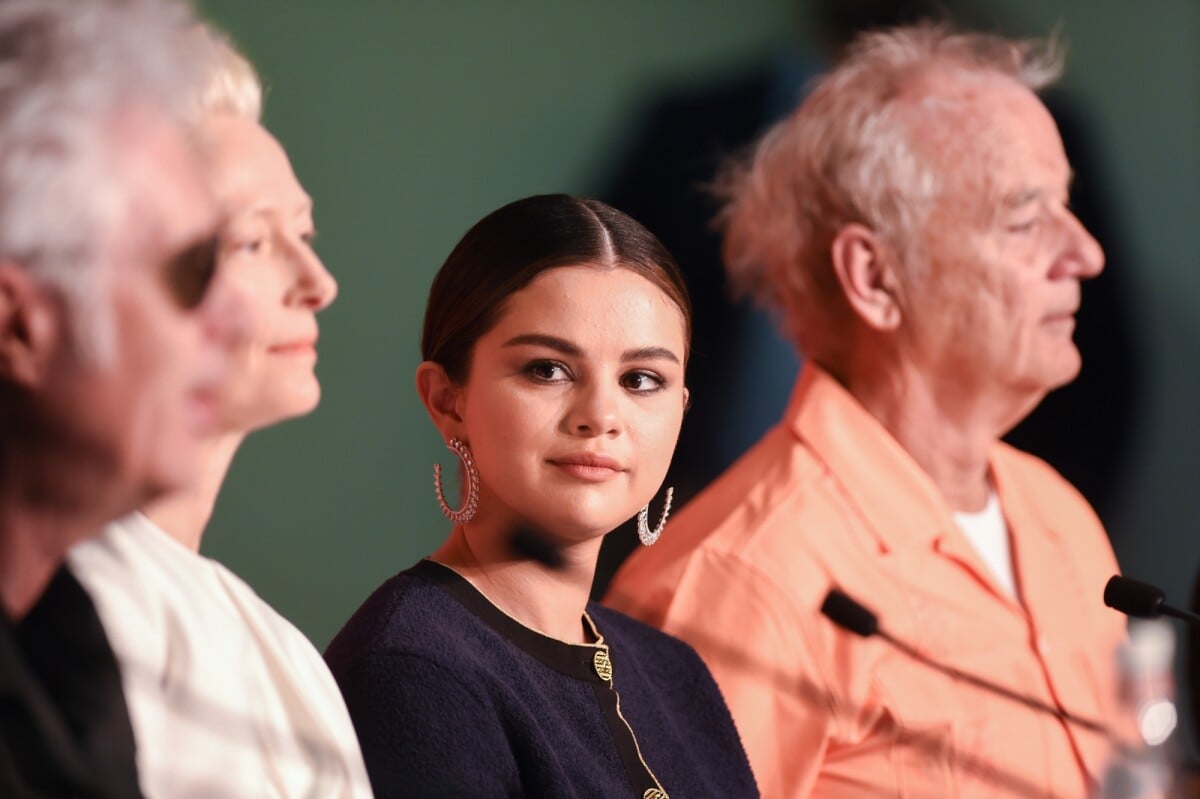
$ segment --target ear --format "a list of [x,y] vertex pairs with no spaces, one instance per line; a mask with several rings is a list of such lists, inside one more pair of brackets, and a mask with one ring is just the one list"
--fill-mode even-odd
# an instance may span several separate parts
[[13,263],[0,261],[0,377],[9,382],[26,387],[35,387],[44,379],[55,353],[60,334],[61,307],[46,289],[38,284],[23,268]]
[[462,388],[452,381],[441,364],[431,361],[423,361],[418,367],[416,373],[416,382],[418,393],[433,423],[446,439],[458,435],[462,432],[463,424],[460,408],[462,397]]
[[685,415],[690,408],[690,389],[686,386],[684,386],[683,391],[683,407]]
[[875,232],[860,224],[852,223],[843,227],[834,238],[831,247],[832,264],[843,293],[849,305],[866,324],[879,331],[892,331],[898,327],[902,319],[896,271],[897,264],[894,251],[879,238]]

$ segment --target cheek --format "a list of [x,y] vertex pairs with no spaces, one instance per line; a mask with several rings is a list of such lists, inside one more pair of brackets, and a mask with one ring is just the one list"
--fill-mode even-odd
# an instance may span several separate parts
[[664,475],[670,463],[681,428],[683,414],[681,397],[666,398],[661,407],[645,410],[632,432],[642,470]]

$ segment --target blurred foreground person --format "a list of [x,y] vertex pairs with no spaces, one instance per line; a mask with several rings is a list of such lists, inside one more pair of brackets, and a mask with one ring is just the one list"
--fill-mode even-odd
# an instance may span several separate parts
[[212,431],[214,397],[223,367],[226,338],[236,327],[236,303],[213,281],[216,210],[194,153],[168,110],[198,61],[177,45],[180,32],[191,22],[186,8],[175,3],[30,0],[0,2],[0,602],[0,796],[137,797],[133,740],[116,663],[94,609],[78,583],[60,567],[68,548],[117,516],[195,479],[194,458],[200,437]]
[[[180,99],[223,219],[217,238],[216,262],[250,315],[249,335],[235,348],[212,431],[188,460],[193,480],[106,528],[103,535],[71,552],[70,568],[91,594],[121,666],[135,736],[141,787],[148,797],[366,797],[370,789],[354,731],[340,694],[322,658],[306,637],[226,568],[198,553],[201,537],[232,459],[247,433],[314,410],[321,392],[314,370],[318,332],[316,313],[332,303],[337,286],[313,250],[312,202],[296,178],[282,146],[259,124],[262,88],[251,65],[215,34],[199,28],[193,38],[211,53],[208,73]],[[268,530],[282,548],[288,545],[282,531]]]
[[659,546],[634,554],[615,579],[608,602],[692,643],[711,667],[739,726],[760,786],[768,796],[1088,796],[1111,755],[1109,739],[943,675],[876,638],[865,640],[840,630],[818,612],[828,589],[838,587],[878,612],[882,626],[932,659],[1080,716],[1109,720],[1114,714],[1114,650],[1123,637],[1123,620],[1100,603],[1104,583],[1118,568],[1101,524],[1085,500],[1048,465],[999,441],[1053,389],[1075,378],[1082,364],[1072,338],[1081,282],[1100,273],[1104,254],[1067,206],[1071,174],[1054,121],[1034,93],[1058,76],[1062,63],[1051,47],[922,25],[863,35],[793,114],[766,133],[749,160],[724,174],[724,256],[733,281],[779,311],[806,362],[783,420],[681,513]]
[[436,476],[438,502],[454,525],[446,542],[428,559],[391,578],[368,599],[331,643],[326,655],[350,706],[374,788],[380,797],[719,797],[726,799],[759,795],[731,719],[709,674],[695,652],[678,640],[588,601],[602,539],[621,522],[638,515],[640,535],[650,540],[662,532],[667,510],[651,523],[647,505],[663,484],[689,396],[684,381],[691,321],[686,291],[674,259],[642,225],[605,204],[559,194],[519,199],[485,217],[467,232],[437,274],[428,299],[417,388],[431,420],[461,461],[464,491],[459,509],[451,507]]

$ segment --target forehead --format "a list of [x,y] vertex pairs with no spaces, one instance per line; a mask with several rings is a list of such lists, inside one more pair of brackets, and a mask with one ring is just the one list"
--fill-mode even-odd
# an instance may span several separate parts
[[585,348],[625,350],[631,347],[656,346],[671,347],[682,358],[684,350],[684,323],[681,311],[661,289],[649,280],[626,268],[583,264],[548,269],[506,300],[504,310],[489,336],[502,341],[512,336],[532,332],[561,336]]
[[288,157],[280,144],[267,130],[254,120],[231,113],[214,113],[206,116],[197,124],[197,135],[212,188],[225,212],[232,215],[254,209],[278,209],[290,213],[310,208],[311,202],[295,175]]
[[980,197],[994,197],[1033,191],[1063,192],[1070,180],[1070,170],[1055,121],[1035,93],[1007,76],[998,73],[944,72],[928,73],[915,79],[908,90],[908,114],[914,148],[933,165],[950,195],[968,191]]

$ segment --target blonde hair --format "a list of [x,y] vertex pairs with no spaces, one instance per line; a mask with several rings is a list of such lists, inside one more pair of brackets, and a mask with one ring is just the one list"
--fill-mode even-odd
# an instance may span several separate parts
[[798,347],[816,362],[833,369],[845,355],[848,310],[829,261],[831,240],[844,225],[855,221],[873,230],[900,253],[905,268],[918,269],[912,234],[923,226],[932,200],[941,188],[941,177],[927,153],[919,151],[910,140],[907,91],[920,76],[936,73],[964,75],[1000,74],[1034,91],[1049,85],[1062,73],[1063,57],[1056,36],[1044,41],[1019,41],[986,34],[956,32],[942,24],[924,23],[860,35],[834,70],[817,80],[806,100],[790,116],[769,129],[746,158],[727,163],[713,186],[724,205],[715,222],[724,232],[723,256],[734,289],[779,312]]
[[230,113],[257,121],[261,119],[263,90],[262,83],[253,65],[236,47],[228,37],[206,25],[198,24],[189,33],[189,38],[193,39],[196,49],[204,53],[204,71],[198,75],[195,85],[181,97],[179,112],[185,122],[193,124],[209,113]]

